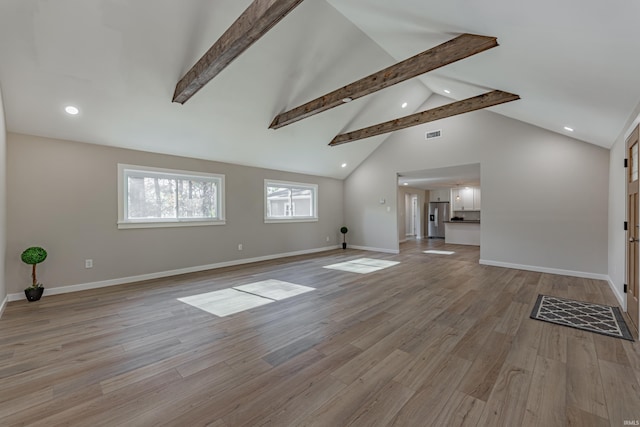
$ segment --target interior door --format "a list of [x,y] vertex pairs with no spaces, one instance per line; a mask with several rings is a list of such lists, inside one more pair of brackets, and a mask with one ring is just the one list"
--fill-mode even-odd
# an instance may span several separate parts
[[639,138],[640,134],[639,127],[636,127],[626,142],[627,156],[629,160],[627,171],[627,209],[628,227],[627,236],[628,240],[627,261],[627,282],[628,286],[627,299],[627,312],[636,330],[637,337],[639,318],[639,293],[638,289],[639,273],[639,238],[640,238],[638,217],[639,165]]

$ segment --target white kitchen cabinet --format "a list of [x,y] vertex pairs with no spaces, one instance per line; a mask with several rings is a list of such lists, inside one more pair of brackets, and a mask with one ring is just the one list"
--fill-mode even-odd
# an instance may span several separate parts
[[438,189],[430,190],[430,196],[429,201],[432,202],[450,201],[450,194],[449,189],[443,188],[445,189]]
[[449,222],[445,223],[445,243],[480,246],[480,223],[474,222],[461,221],[459,222]]
[[451,190],[451,197],[452,211],[457,211],[462,210],[463,202],[462,203],[462,198],[460,194],[460,189],[456,188],[452,189]]
[[474,188],[473,197],[473,202],[474,210],[481,210],[481,193],[480,188]]
[[451,200],[453,208],[452,211],[461,211],[466,210],[471,211],[476,210],[480,210],[480,188],[472,187],[465,187],[463,188],[455,188],[451,190]]

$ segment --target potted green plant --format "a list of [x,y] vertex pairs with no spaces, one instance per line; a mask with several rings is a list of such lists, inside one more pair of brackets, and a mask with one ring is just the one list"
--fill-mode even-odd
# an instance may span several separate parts
[[44,291],[44,288],[42,284],[38,283],[36,275],[36,265],[44,261],[47,257],[47,251],[40,247],[29,247],[21,255],[22,261],[32,266],[32,285],[24,290],[27,301],[38,301],[41,297]]
[[343,235],[343,239],[342,248],[345,249],[346,249],[347,245],[346,240],[346,233],[348,232],[348,228],[345,226],[344,226],[340,228],[340,231]]

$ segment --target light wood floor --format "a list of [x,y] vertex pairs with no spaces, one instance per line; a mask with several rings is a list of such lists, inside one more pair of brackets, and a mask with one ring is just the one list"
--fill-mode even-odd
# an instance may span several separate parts
[[[301,426],[387,425],[410,426],[619,426],[640,420],[640,344],[528,319],[537,295],[542,293],[613,305],[617,302],[605,282],[478,265],[479,249],[445,244],[441,240],[403,243],[401,255],[342,250],[84,292],[46,297],[38,303],[10,303],[0,321],[0,425],[173,426]],[[276,279],[318,288],[314,291],[221,319],[181,302],[177,298],[268,279]],[[395,267],[365,275],[325,269],[321,266],[362,257],[402,261]],[[455,255],[427,255],[420,252],[428,248],[455,250]]]

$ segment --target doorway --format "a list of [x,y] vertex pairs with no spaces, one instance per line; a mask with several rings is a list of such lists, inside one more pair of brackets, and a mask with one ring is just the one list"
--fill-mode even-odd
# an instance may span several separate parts
[[422,228],[420,213],[420,204],[418,194],[408,193],[405,196],[405,206],[404,213],[405,219],[405,238],[421,238],[422,234],[421,230]]
[[[433,214],[433,221],[429,212],[432,202],[443,202],[449,207],[442,218],[443,222],[439,229],[444,231],[432,235],[445,239],[445,243],[479,246],[481,229],[480,194],[480,176],[481,168],[479,163],[403,172],[398,172],[398,242],[403,243],[414,236],[418,239],[431,237],[430,226],[438,215]],[[464,201],[471,204],[460,203],[456,204],[451,199],[452,189],[459,188],[461,184],[470,188],[468,194],[473,195]],[[451,240],[447,242],[446,228],[451,228],[444,222],[460,221],[450,234]],[[417,208],[411,196],[417,193]],[[459,207],[460,212],[453,212],[454,205]]]
[[412,195],[411,198],[411,231],[413,236],[419,236],[419,234],[417,228],[419,219],[418,218],[418,199],[417,195]]
[[640,236],[639,227],[640,227],[638,210],[639,176],[639,154],[640,128],[636,127],[626,141],[626,153],[629,164],[627,169],[626,178],[627,212],[627,257],[626,261],[627,267],[627,311],[637,336],[639,323],[639,292],[638,288],[639,276],[639,240]]

